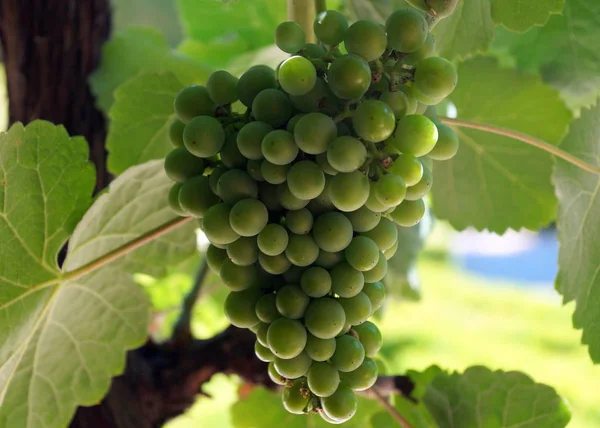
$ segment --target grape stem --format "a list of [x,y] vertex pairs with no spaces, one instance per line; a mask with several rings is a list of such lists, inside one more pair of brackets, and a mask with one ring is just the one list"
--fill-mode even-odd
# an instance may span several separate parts
[[202,287],[207,277],[208,271],[208,265],[206,255],[201,262],[195,277],[193,287],[185,297],[182,306],[182,311],[175,325],[173,333],[173,339],[176,344],[183,345],[191,343],[193,339],[191,331],[191,325],[192,313],[196,302],[200,296]]
[[570,163],[588,172],[595,174],[600,175],[600,168],[590,164],[553,145],[523,133],[512,130],[486,124],[460,120],[444,117],[440,117],[441,122],[451,126],[469,128],[504,136],[515,139],[545,151]]
[[390,403],[379,390],[377,387],[373,386],[370,390],[374,395],[376,399],[385,409],[391,416],[395,420],[404,428],[412,428],[409,422],[399,413],[397,409],[393,407]]
[[313,23],[316,16],[316,5],[314,0],[287,0],[287,16],[289,21],[293,21],[300,25],[304,29],[306,36],[306,42],[312,43],[316,40],[313,29]]
[[315,4],[316,14],[318,14],[327,10],[327,1],[325,0],[315,0]]

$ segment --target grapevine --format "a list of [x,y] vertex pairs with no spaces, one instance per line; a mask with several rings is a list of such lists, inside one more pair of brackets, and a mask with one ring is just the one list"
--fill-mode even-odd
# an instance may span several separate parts
[[[292,413],[317,413],[328,422],[341,423],[352,418],[357,408],[356,392],[371,388],[377,380],[376,356],[383,343],[378,327],[367,319],[384,304],[387,262],[399,248],[397,225],[404,227],[416,226],[426,212],[424,198],[432,186],[432,161],[450,160],[458,151],[458,140],[453,130],[437,120],[433,107],[451,93],[457,82],[457,73],[450,61],[432,55],[435,43],[424,12],[414,9],[400,9],[390,16],[385,27],[365,20],[349,24],[343,14],[329,9],[318,14],[313,27],[320,44],[307,44],[304,29],[294,22],[281,23],[274,36],[278,47],[291,55],[274,70],[264,65],[251,67],[238,79],[224,70],[213,73],[205,86],[186,86],[175,98],[176,118],[168,133],[175,148],[166,158],[165,170],[174,183],[167,200],[177,215],[198,217],[210,244],[206,256],[210,267],[230,291],[225,303],[225,314],[233,325],[256,332],[256,357],[268,363],[269,378],[283,387],[283,406]],[[245,105],[245,114],[234,106]]]

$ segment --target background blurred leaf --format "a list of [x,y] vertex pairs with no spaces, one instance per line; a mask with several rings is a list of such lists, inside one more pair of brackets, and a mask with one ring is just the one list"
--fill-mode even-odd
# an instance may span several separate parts
[[548,21],[551,14],[557,14],[561,13],[564,6],[565,0],[539,0],[528,2],[524,2],[520,0],[494,0],[492,3],[492,15],[495,23],[503,25],[511,31],[520,32],[524,32],[534,26],[544,26]]

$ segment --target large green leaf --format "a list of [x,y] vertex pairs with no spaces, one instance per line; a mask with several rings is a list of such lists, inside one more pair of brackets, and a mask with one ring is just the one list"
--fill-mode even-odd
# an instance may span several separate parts
[[[472,226],[479,230],[486,229],[501,234],[509,228],[517,229],[522,228],[537,229],[553,220],[556,209],[556,200],[551,179],[553,160],[547,153],[519,141],[485,132],[462,128],[456,128],[461,144],[458,154],[450,161],[436,162],[434,170],[433,201],[434,212],[439,217],[449,220],[454,227],[460,230]],[[467,61],[459,66],[459,84],[450,98],[458,110],[458,119],[485,123],[519,131],[535,136],[556,145],[564,134],[571,119],[571,114],[559,97],[557,92],[541,83],[539,77],[515,70],[500,68],[493,58],[479,57]]]
[[177,93],[183,86],[172,72],[157,73],[153,72],[144,72],[118,87],[115,93],[115,102],[112,106],[109,114],[111,121],[106,146],[109,153],[107,162],[109,171],[117,176],[130,167],[150,160],[163,158],[173,148],[168,135],[170,123],[174,117],[173,102]]
[[542,26],[548,22],[551,14],[560,14],[564,6],[565,0],[538,0],[529,2],[520,0],[494,0],[492,3],[492,15],[495,23],[503,25],[510,30],[517,32],[524,32],[534,26]]
[[[579,168],[562,160],[558,160],[553,177],[559,202],[558,225],[560,246],[559,255],[559,270],[556,280],[556,288],[564,297],[565,302],[576,300],[576,308],[573,318],[574,327],[583,329],[582,343],[589,345],[589,351],[593,361],[600,364],[600,192],[600,177]],[[582,110],[581,117],[572,124],[569,133],[561,145],[561,148],[593,165],[600,167],[600,100],[593,108]]]

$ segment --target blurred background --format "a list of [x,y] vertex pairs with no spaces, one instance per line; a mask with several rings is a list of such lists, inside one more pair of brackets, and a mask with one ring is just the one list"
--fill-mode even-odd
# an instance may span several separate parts
[[[461,370],[469,366],[483,364],[493,369],[524,371],[539,382],[555,387],[569,402],[573,409],[572,428],[600,427],[600,388],[593,387],[600,375],[600,367],[594,367],[584,347],[580,345],[581,333],[571,327],[572,304],[564,307],[552,284],[557,270],[557,251],[556,230],[551,226],[539,232],[509,231],[502,236],[471,230],[456,232],[445,223],[429,219],[405,239],[423,239],[423,247],[414,266],[405,274],[390,276],[386,284],[392,297],[378,319],[385,341],[380,358],[387,374],[400,374],[409,369],[422,370],[435,363],[450,370]],[[236,73],[255,63],[276,63],[284,55],[270,44],[275,26],[285,18],[285,0],[259,1],[270,6],[255,16],[237,13],[226,1],[204,0],[114,0],[113,37],[125,34],[130,27],[151,27],[163,37],[175,56],[184,55],[208,67],[224,67]],[[230,413],[231,406],[241,406],[239,396],[245,397],[250,390],[236,378],[218,375],[205,388],[206,396],[202,396],[188,413],[169,423],[168,428],[182,428],[204,426],[224,428],[238,426],[234,418],[244,412]],[[162,280],[140,275],[137,279],[151,297],[155,308],[152,332],[157,338],[166,337],[178,313],[181,298],[190,287],[197,260],[191,260]],[[194,330],[199,337],[210,337],[228,325],[221,308],[226,292],[214,274],[195,311]],[[6,94],[4,69],[0,64],[0,129],[6,129]],[[185,4],[205,3],[202,16],[190,16]],[[329,0],[329,8],[339,8],[353,3]],[[159,69],[161,59],[157,57],[155,66]],[[413,259],[403,261],[409,266]]]

